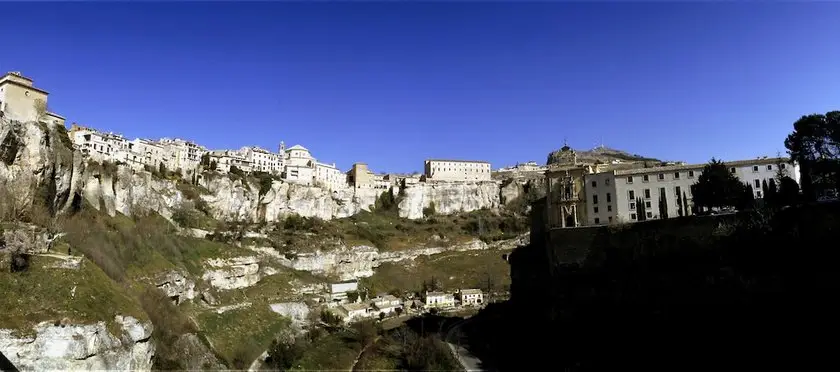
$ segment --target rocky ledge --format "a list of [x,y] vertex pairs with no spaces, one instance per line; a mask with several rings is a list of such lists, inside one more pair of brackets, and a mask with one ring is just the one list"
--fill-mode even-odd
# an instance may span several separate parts
[[91,324],[56,324],[52,322],[41,322],[34,327],[34,336],[17,336],[12,330],[0,329],[0,350],[14,366],[21,370],[107,370],[112,371],[151,370],[154,345],[150,341],[153,328],[150,322],[141,322],[132,317],[118,315],[115,319],[122,329],[122,335],[112,335],[108,330],[104,321]]

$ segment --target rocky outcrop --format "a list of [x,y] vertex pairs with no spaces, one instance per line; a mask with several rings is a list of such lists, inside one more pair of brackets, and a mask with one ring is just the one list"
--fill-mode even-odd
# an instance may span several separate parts
[[156,278],[155,283],[156,287],[164,293],[168,297],[174,300],[176,304],[180,303],[187,300],[192,300],[196,297],[195,282],[187,278],[183,273],[174,270],[162,274]]
[[0,350],[19,370],[107,370],[112,371],[125,370],[151,370],[154,347],[150,340],[152,329],[151,323],[139,321],[131,316],[118,316],[114,319],[122,328],[122,335],[112,335],[104,322],[85,324],[56,325],[51,322],[42,322],[34,327],[35,336],[17,336],[10,330],[0,328]]
[[310,311],[309,307],[305,303],[299,302],[287,302],[285,303],[277,303],[269,305],[270,309],[274,312],[289,318],[294,322],[300,325],[304,325],[308,322],[308,318]]
[[[517,238],[493,243],[489,245],[477,239],[469,242],[448,247],[425,247],[393,252],[381,252],[374,247],[366,246],[356,246],[350,247],[342,246],[335,250],[326,252],[318,251],[311,253],[301,253],[291,260],[279,255],[272,256],[283,265],[296,270],[307,271],[317,274],[334,275],[343,280],[355,279],[372,276],[375,269],[383,263],[412,260],[420,256],[426,256],[455,251],[466,251],[492,249],[509,250],[529,243],[529,234],[523,234]],[[268,254],[263,250],[259,251]]]
[[[0,179],[8,181],[15,180],[21,190],[11,190],[18,197],[32,199],[36,193],[54,210],[64,210],[70,207],[83,182],[81,173],[85,167],[80,153],[74,152],[64,127],[33,122],[24,123],[0,119]],[[38,192],[32,192],[33,188]]]
[[251,256],[244,256],[225,259],[210,259],[206,261],[206,265],[210,268],[203,274],[202,279],[206,281],[213,287],[221,290],[225,290],[249,287],[259,282],[262,276],[260,272],[259,260],[255,257]]
[[462,212],[468,212],[483,209],[496,209],[500,207],[499,183],[495,181],[488,181],[484,182],[469,182],[447,183],[439,182],[423,183],[406,188],[402,191],[404,196],[399,204],[399,215],[404,218],[415,219],[423,218],[423,209],[434,205],[435,213],[447,215]]

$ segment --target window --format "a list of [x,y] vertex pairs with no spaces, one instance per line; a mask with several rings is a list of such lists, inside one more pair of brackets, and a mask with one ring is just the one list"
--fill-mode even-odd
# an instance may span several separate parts
[[736,173],[736,169],[735,167],[731,167],[730,169],[730,173]]
[[596,205],[598,204],[598,195],[593,195],[593,204]]
[[604,183],[606,183],[604,184],[608,186],[610,185],[610,181],[609,179],[605,179]]
[[756,197],[758,198],[762,198],[762,193],[761,191],[757,191],[756,193]]
[[597,206],[593,208],[593,212],[597,214],[598,212],[599,214],[599,209]]
[[678,198],[681,196],[681,190],[680,186],[676,186],[678,187],[675,187],[675,193]]
[[607,205],[607,212],[612,212],[612,208],[611,205]]
[[633,178],[632,176],[628,176],[627,179],[627,183],[633,183]]
[[659,181],[660,180],[664,180],[664,173],[660,173],[658,176]]
[[592,181],[591,184],[593,188],[597,187],[597,183],[596,181]]
[[767,165],[767,169],[768,171],[772,170],[772,165]]
[[644,189],[644,196],[646,199],[650,199],[651,197],[650,189]]
[[636,215],[635,213],[631,213],[630,217],[632,221],[633,220],[636,220]]
[[647,212],[646,215],[648,218],[652,218],[652,212]]
[[754,185],[755,183],[754,187],[756,188],[760,188],[761,187],[760,180],[756,179],[755,181],[754,179]]
[[680,179],[680,172],[675,172],[674,175],[674,179]]
[[607,193],[606,196],[606,200],[607,202],[611,202],[611,193]]
[[629,190],[628,192],[628,196],[631,200],[635,199],[635,195],[634,190]]
[[599,218],[595,218],[594,221],[595,224],[600,224]]
[[647,182],[649,181],[649,177],[648,175],[644,175],[643,178],[643,182]]
[[694,171],[688,171],[688,178],[694,178]]
[[635,210],[636,209],[636,205],[635,202],[631,202],[630,204],[630,208],[631,210]]
[[609,216],[608,218],[608,222],[611,223],[612,223],[612,216]]
[[783,169],[787,168],[786,167],[786,164],[782,163],[781,165],[780,163],[780,168]]

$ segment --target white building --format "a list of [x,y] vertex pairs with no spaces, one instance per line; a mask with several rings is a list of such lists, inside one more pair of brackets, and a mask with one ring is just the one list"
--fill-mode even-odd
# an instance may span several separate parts
[[312,185],[315,177],[315,160],[310,153],[308,149],[300,145],[295,145],[285,150],[285,161],[284,178],[287,182],[305,185]]
[[114,162],[120,161],[125,162],[128,155],[129,148],[129,141],[120,135],[111,133],[102,133],[89,128],[83,128],[77,127],[75,130],[68,134],[74,146],[81,151],[83,155],[89,156],[92,159],[99,162],[105,161]]
[[[692,204],[691,185],[695,184],[706,164],[694,164],[619,170],[585,175],[585,189],[588,224],[592,225],[607,224],[617,222],[633,222],[638,220],[636,203],[638,198],[642,199],[644,212],[647,219],[659,219],[659,205],[660,195],[665,195],[668,214],[669,218],[678,216],[679,202],[684,194],[690,211]],[[743,182],[752,185],[756,198],[763,198],[762,183],[775,178],[778,172],[777,167],[799,183],[799,170],[797,165],[784,158],[765,158],[725,162],[726,167]]]
[[330,285],[330,301],[343,301],[347,299],[347,292],[354,292],[358,291],[358,281],[344,281],[346,282],[334,283]]
[[345,322],[350,322],[366,318],[372,315],[371,309],[367,303],[348,303],[346,304],[341,304],[338,308]]
[[214,150],[209,153],[210,161],[216,163],[216,170],[226,173],[230,172],[231,167],[235,167],[244,172],[250,172],[252,169],[252,165],[242,153],[231,150]]
[[458,294],[461,305],[472,305],[483,304],[484,302],[483,292],[479,289],[461,289]]
[[162,146],[152,141],[138,138],[129,143],[129,151],[134,154],[135,154],[141,159],[140,161],[144,166],[148,165],[157,169],[161,163],[164,163],[166,159],[166,151]]
[[284,155],[278,153],[274,153],[256,146],[249,147],[244,147],[240,149],[239,153],[244,155],[244,159],[251,164],[251,170],[275,174],[279,174],[283,172],[284,159]]
[[397,311],[395,310],[401,306],[401,300],[394,296],[389,294],[373,298],[370,302],[375,307],[377,316],[381,312],[387,315]]
[[487,181],[491,180],[491,172],[490,163],[483,161],[450,160],[436,159],[425,160],[424,166],[426,181]]
[[451,294],[440,292],[425,292],[425,306],[428,308],[433,307],[440,308],[455,307],[455,300],[453,295]]
[[336,167],[335,163],[331,164],[327,164],[316,161],[315,165],[314,180],[315,184],[330,191],[347,188],[348,186],[347,175]]

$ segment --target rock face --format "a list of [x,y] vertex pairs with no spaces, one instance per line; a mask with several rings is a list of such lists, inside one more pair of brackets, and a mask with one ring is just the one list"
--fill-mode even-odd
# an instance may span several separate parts
[[202,279],[206,281],[215,288],[225,290],[249,287],[259,282],[261,278],[259,262],[257,257],[249,256],[245,256],[226,259],[210,259],[205,262],[210,269],[203,274]]
[[123,333],[117,336],[110,334],[104,322],[81,325],[55,325],[50,322],[43,322],[34,327],[35,336],[16,337],[10,330],[0,329],[0,350],[19,370],[108,370],[112,371],[123,370],[151,370],[154,347],[150,340],[152,329],[151,323],[141,322],[132,317],[117,315],[116,320],[122,327]]
[[156,287],[166,294],[168,297],[173,299],[177,303],[181,303],[182,301],[194,299],[196,295],[195,290],[195,282],[187,278],[184,274],[177,271],[171,271],[163,274],[158,277],[155,282]]
[[301,302],[289,302],[285,303],[277,303],[269,305],[270,309],[274,312],[292,319],[296,323],[301,324],[305,324],[310,311],[307,305]]
[[379,252],[376,248],[367,246],[358,246],[350,247],[342,246],[332,251],[326,252],[319,251],[312,253],[299,254],[295,259],[290,260],[283,257],[276,257],[283,265],[296,270],[307,271],[317,274],[336,275],[342,280],[355,279],[372,276],[375,268],[386,262],[395,262],[414,259],[420,256],[425,256],[454,251],[463,251],[493,249],[500,249],[505,250],[529,243],[529,234],[524,234],[514,239],[494,243],[489,245],[477,239],[469,242],[448,247],[434,247],[418,248],[395,252]]
[[399,204],[399,216],[411,219],[418,219],[423,217],[423,209],[434,205],[436,213],[446,215],[461,212],[468,212],[483,209],[495,209],[501,206],[500,200],[499,183],[495,181],[473,183],[468,182],[460,183],[424,183],[406,188],[403,192],[405,196]]
[[41,198],[45,198],[48,205],[55,210],[63,210],[69,207],[81,188],[84,164],[80,153],[74,152],[64,128],[53,125],[39,124],[33,122],[24,123],[0,119],[0,180],[14,180],[19,190],[12,190],[16,196],[31,199],[35,195],[31,190],[33,185]]

